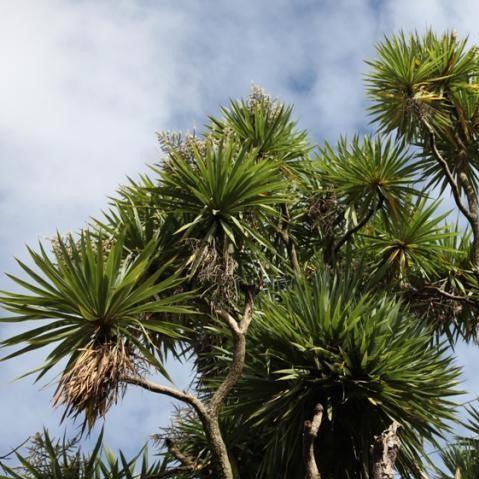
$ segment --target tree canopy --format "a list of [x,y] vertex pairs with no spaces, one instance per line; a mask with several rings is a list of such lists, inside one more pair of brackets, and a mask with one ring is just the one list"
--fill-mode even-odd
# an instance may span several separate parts
[[[24,325],[21,332],[3,341],[7,359],[45,347],[45,362],[30,372],[38,379],[55,372],[58,376],[53,402],[89,431],[123,395],[127,387],[140,387],[181,403],[169,426],[157,437],[161,458],[152,464],[146,452],[131,460],[103,448],[101,435],[92,454],[83,454],[76,442],[56,441],[46,431],[38,436],[26,454],[17,452],[18,468],[3,462],[4,478],[158,479],[163,478],[272,479],[392,479],[394,470],[404,478],[473,479],[478,471],[477,438],[459,436],[442,454],[445,470],[436,470],[427,448],[441,448],[442,441],[456,432],[460,375],[453,348],[460,341],[477,343],[479,308],[479,212],[478,207],[479,51],[452,33],[400,34],[383,39],[369,65],[366,81],[374,133],[317,145],[293,118],[293,109],[254,86],[246,100],[232,100],[198,132],[158,134],[162,156],[149,172],[119,188],[104,214],[73,235],[58,235],[48,243],[29,249],[31,262],[18,261],[24,275],[10,277],[23,291],[1,292],[0,302],[8,314],[0,321]],[[196,381],[189,391],[171,385],[165,361],[169,357],[194,364]],[[468,428],[477,436],[479,416],[473,408]],[[149,380],[155,372],[165,378],[160,384]],[[450,193],[449,212],[439,202]]]

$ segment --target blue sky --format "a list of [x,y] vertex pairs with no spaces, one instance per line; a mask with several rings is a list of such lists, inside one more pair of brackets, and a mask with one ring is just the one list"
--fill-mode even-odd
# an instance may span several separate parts
[[[294,103],[296,116],[315,141],[334,140],[342,133],[364,132],[368,128],[362,74],[367,70],[363,60],[374,56],[374,44],[386,33],[431,27],[439,31],[451,27],[477,42],[478,1],[404,0],[329,0],[244,0],[240,2],[204,0],[132,1],[0,0],[0,178],[0,271],[16,272],[13,256],[26,259],[25,246],[54,233],[76,230],[106,206],[107,198],[125,178],[147,170],[145,165],[159,160],[155,131],[200,128],[221,103],[247,94],[253,81],[288,103]],[[45,425],[53,432],[60,432],[60,412],[51,410],[52,387],[35,384],[29,379],[13,382],[14,377],[36,365],[42,356],[37,354],[0,365],[0,455]],[[169,420],[170,400],[131,389],[122,404],[112,410],[106,423],[106,439],[111,447],[133,451]],[[479,394],[479,381],[474,372],[479,359],[479,349],[459,345],[458,360],[464,367],[464,387],[472,396]],[[175,368],[178,384],[188,384],[189,368]],[[1,326],[0,338],[13,332],[10,326]],[[5,277],[0,278],[0,288],[11,287]],[[65,426],[74,433],[76,426],[67,422]]]

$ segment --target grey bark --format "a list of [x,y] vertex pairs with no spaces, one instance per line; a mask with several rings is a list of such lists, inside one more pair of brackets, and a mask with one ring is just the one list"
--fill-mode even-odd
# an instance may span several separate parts
[[397,434],[397,431],[400,426],[398,422],[393,422],[389,427],[378,436],[376,436],[372,447],[373,465],[373,479],[393,479],[395,463],[397,458],[400,446],[400,441]]
[[323,407],[321,404],[317,404],[314,411],[312,420],[308,420],[304,422],[303,445],[303,455],[306,471],[306,479],[321,479],[320,473],[316,462],[315,453],[315,443],[322,420],[323,414]]

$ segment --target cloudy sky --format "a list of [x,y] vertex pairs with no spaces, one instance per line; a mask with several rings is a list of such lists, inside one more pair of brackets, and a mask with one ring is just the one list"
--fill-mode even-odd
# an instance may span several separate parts
[[[161,130],[184,130],[204,124],[206,117],[229,99],[247,95],[252,81],[292,104],[302,127],[308,128],[314,141],[335,140],[340,134],[368,130],[363,83],[364,59],[374,55],[374,45],[385,33],[430,27],[440,31],[451,27],[476,42],[479,4],[476,0],[270,0],[215,1],[211,0],[93,0],[0,0],[0,271],[16,272],[13,256],[25,258],[25,245],[60,231],[76,230],[92,215],[97,215],[107,202],[106,198],[127,177],[146,170],[146,164],[157,161],[159,154],[154,132]],[[59,412],[51,410],[52,387],[43,388],[29,379],[11,382],[16,376],[34,366],[41,358],[35,355],[0,365],[0,455],[45,425],[53,432],[60,433]],[[132,389],[121,404],[109,414],[105,433],[110,446],[132,452],[158,427],[167,423],[171,401]],[[479,379],[475,377],[474,365],[479,361],[479,350],[462,346],[458,348],[459,361],[464,367],[464,387],[473,396],[479,394]],[[188,369],[177,370],[178,383],[188,383]],[[11,287],[6,279],[1,278],[0,288]],[[0,338],[12,331],[3,325]],[[67,422],[65,426],[74,432],[75,426]]]

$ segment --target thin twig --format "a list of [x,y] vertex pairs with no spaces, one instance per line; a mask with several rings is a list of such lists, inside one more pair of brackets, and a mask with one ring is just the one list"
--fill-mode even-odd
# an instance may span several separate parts
[[372,217],[382,206],[385,198],[381,196],[376,206],[371,207],[368,211],[364,218],[360,221],[352,228],[346,232],[340,240],[339,240],[334,248],[334,255],[337,255],[340,249],[350,238],[364,226],[365,226]]
[[204,420],[209,416],[202,401],[192,394],[188,392],[179,390],[175,388],[152,382],[140,376],[125,376],[120,379],[125,383],[139,386],[149,391],[168,396],[188,404],[192,406],[199,415],[200,419]]
[[470,297],[457,295],[448,292],[436,286],[432,285],[427,285],[422,288],[424,290],[431,290],[436,292],[442,296],[455,301],[464,302],[473,305],[477,304],[470,298]]
[[10,456],[16,452],[31,439],[29,437],[19,445],[13,449],[8,453],[2,456],[0,456],[0,460],[8,459],[9,457]]

